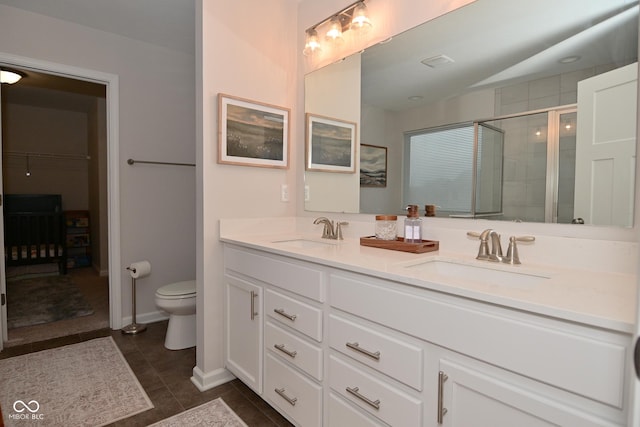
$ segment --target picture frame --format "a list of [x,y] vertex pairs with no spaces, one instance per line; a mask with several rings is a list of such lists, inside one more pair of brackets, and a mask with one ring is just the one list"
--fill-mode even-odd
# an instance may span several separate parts
[[305,137],[306,141],[306,156],[305,169],[309,171],[315,171],[345,173],[355,173],[357,148],[356,141],[356,123],[313,114],[307,112],[306,117]]
[[360,187],[387,187],[387,147],[364,144],[360,144]]
[[289,138],[290,128],[289,123],[290,109],[220,93],[218,98],[218,132],[218,163],[236,165],[286,169],[289,167]]

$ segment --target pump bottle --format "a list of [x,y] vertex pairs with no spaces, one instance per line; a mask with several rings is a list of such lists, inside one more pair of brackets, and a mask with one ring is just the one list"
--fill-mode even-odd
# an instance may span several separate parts
[[406,207],[407,213],[407,217],[404,221],[404,241],[407,243],[421,243],[422,241],[421,228],[422,224],[422,220],[419,216],[418,207],[417,205],[409,205]]

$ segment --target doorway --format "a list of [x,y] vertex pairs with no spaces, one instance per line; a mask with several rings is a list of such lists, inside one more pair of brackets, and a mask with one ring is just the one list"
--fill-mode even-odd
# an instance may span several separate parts
[[[103,293],[100,297],[104,305],[102,311],[107,313],[105,324],[114,329],[121,327],[121,306],[115,303],[120,300],[120,277],[111,273],[119,270],[119,218],[110,212],[118,212],[119,192],[117,186],[119,176],[117,168],[118,151],[117,146],[118,112],[117,104],[118,82],[117,76],[109,74],[26,58],[0,54],[0,65],[19,69],[34,76],[33,85],[42,84],[41,78],[65,78],[67,83],[100,87],[102,94],[100,111],[104,129],[102,153],[90,152],[88,156],[94,160],[100,160],[99,168],[92,168],[96,172],[89,179],[99,179],[100,185],[100,195],[99,206],[97,210],[91,208],[96,201],[87,202],[88,212],[94,211],[97,222],[103,231],[97,234],[98,238],[91,247],[101,243],[99,251],[100,261],[86,268],[70,269],[70,275],[76,280],[87,282],[102,282]],[[45,167],[43,163],[82,161],[77,159],[40,156],[36,154],[53,154],[29,149],[21,153],[19,149],[12,149],[13,155],[5,157],[6,161],[21,164],[22,174],[34,173],[37,166],[48,173],[55,169],[51,164]],[[0,317],[0,329],[2,333],[0,350],[9,338],[5,304]],[[4,295],[6,291],[6,271],[2,262],[0,290]],[[73,91],[63,87],[57,90],[68,98],[73,98]],[[69,171],[59,169],[62,178]],[[45,99],[51,104],[51,98],[44,96],[41,101]],[[37,108],[53,108],[50,104]],[[67,332],[74,332],[70,327]],[[91,161],[85,157],[84,162]],[[83,169],[76,165],[76,169]],[[91,235],[97,233],[92,230]]]

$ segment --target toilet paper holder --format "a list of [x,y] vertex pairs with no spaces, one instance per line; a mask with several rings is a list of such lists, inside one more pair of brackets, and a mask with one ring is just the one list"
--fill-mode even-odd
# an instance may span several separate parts
[[125,269],[131,272],[132,286],[132,323],[122,328],[121,331],[124,334],[131,334],[131,335],[146,331],[146,325],[137,323],[136,314],[136,276],[137,270],[135,266],[129,266]]

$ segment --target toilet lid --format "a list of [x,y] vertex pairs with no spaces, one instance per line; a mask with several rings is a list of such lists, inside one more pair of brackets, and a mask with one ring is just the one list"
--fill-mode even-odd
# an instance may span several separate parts
[[196,294],[196,284],[195,280],[191,280],[187,281],[178,282],[174,283],[163,286],[157,290],[158,295],[171,296],[178,296],[192,294]]

